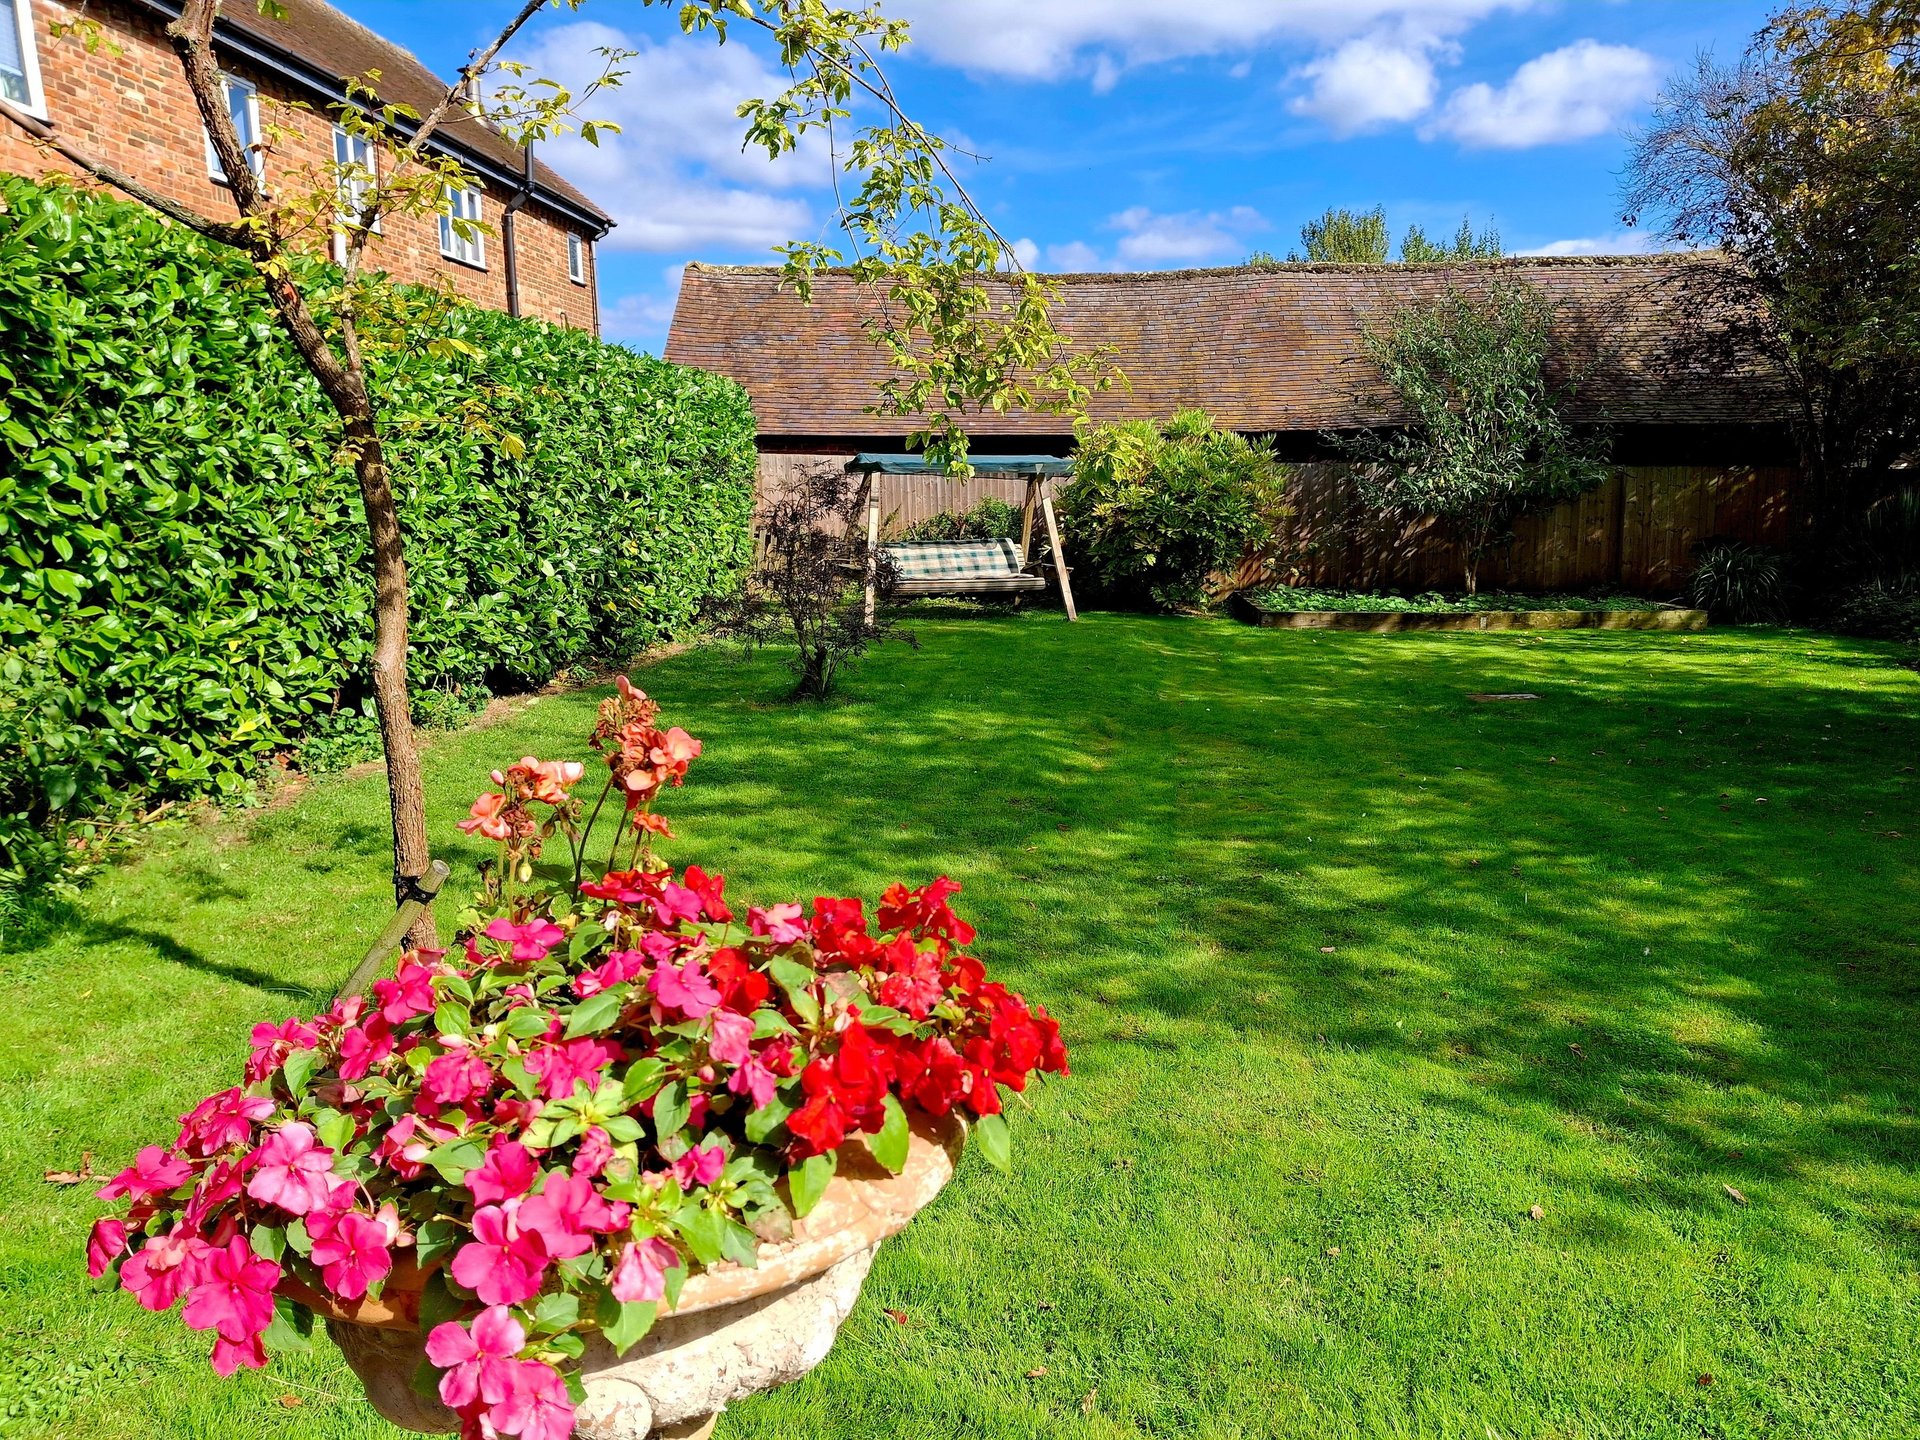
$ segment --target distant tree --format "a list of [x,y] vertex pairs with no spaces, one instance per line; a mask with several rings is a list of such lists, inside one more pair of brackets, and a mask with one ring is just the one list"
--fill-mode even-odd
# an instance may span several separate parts
[[1481,563],[1491,551],[1511,540],[1516,519],[1591,490],[1609,474],[1605,435],[1576,433],[1566,413],[1579,377],[1550,377],[1557,307],[1539,288],[1519,279],[1497,278],[1471,291],[1450,286],[1434,299],[1407,305],[1363,332],[1363,347],[1387,385],[1377,404],[1393,424],[1335,442],[1356,463],[1355,477],[1363,504],[1400,520],[1432,519],[1463,550],[1465,590],[1476,594]]
[[1649,127],[1637,138],[1622,187],[1627,223],[1651,222],[1673,246],[1718,248],[1734,263],[1687,266],[1675,286],[1679,326],[1671,361],[1696,373],[1751,366],[1758,355],[1780,376],[1794,404],[1799,453],[1814,496],[1813,569],[1840,552],[1848,526],[1891,491],[1920,443],[1920,264],[1915,263],[1915,217],[1920,214],[1920,0],[1857,0],[1842,4],[1789,6],[1758,31],[1738,65],[1720,66],[1707,57],[1669,82]]
[[1504,254],[1499,232],[1490,224],[1476,236],[1468,217],[1463,217],[1450,245],[1430,240],[1419,225],[1409,225],[1401,244],[1400,259],[1403,263],[1434,263],[1480,259],[1500,258]]
[[1305,253],[1289,253],[1289,260],[1329,263],[1376,264],[1385,262],[1391,246],[1383,207],[1376,206],[1372,210],[1360,212],[1330,207],[1319,217],[1302,225],[1300,234]]

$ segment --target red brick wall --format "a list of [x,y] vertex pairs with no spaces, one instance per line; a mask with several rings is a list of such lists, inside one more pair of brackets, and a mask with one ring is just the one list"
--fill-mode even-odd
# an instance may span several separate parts
[[[88,53],[75,38],[52,39],[48,25],[75,17],[78,7],[49,0],[32,0],[40,72],[49,122],[80,146],[175,200],[218,218],[235,214],[227,188],[209,177],[203,127],[157,16],[117,0],[92,0],[83,13],[99,22],[121,51]],[[483,196],[484,270],[441,256],[437,221],[431,217],[389,217],[368,248],[369,265],[405,282],[422,283],[446,278],[460,295],[487,307],[507,309],[506,270],[500,225],[506,194],[495,188]],[[592,243],[586,243],[588,285],[575,284],[567,276],[567,219],[535,202],[522,209],[515,224],[522,313],[598,333]],[[264,158],[268,185],[306,189],[333,155],[332,124],[325,103],[237,60],[229,72],[258,87],[263,129],[286,129]],[[70,163],[38,147],[18,128],[0,122],[0,170],[21,174],[74,173]],[[314,249],[324,248],[329,237],[316,235]],[[312,109],[290,108],[298,100]]]

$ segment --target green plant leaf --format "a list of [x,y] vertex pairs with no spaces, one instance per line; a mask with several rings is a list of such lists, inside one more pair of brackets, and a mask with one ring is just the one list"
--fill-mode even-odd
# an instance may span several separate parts
[[618,1355],[623,1355],[651,1330],[658,1313],[658,1304],[654,1302],[621,1302],[603,1289],[596,1311],[596,1317],[601,1333]]
[[572,1039],[602,1031],[614,1024],[624,1007],[628,991],[626,986],[619,986],[597,993],[579,1004],[570,1015],[563,1038]]
[[795,1216],[802,1219],[816,1206],[837,1170],[837,1150],[809,1157],[789,1172],[788,1181]]
[[654,1097],[653,1126],[657,1139],[665,1142],[684,1128],[690,1115],[690,1105],[686,1082],[676,1079],[663,1084]]
[[1003,1116],[997,1113],[978,1117],[973,1126],[973,1135],[977,1139],[982,1156],[992,1165],[1003,1172],[1010,1172],[1010,1133]]
[[891,1173],[898,1175],[903,1171],[908,1157],[911,1137],[908,1117],[898,1098],[889,1092],[884,1099],[885,1119],[880,1130],[867,1138],[867,1143],[876,1160]]

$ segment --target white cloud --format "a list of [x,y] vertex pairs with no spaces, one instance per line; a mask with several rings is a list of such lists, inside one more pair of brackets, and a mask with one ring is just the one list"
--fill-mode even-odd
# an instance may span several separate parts
[[1461,31],[1496,10],[1526,8],[1535,0],[1215,0],[1203,5],[1190,0],[902,0],[896,10],[913,22],[914,49],[930,58],[974,71],[1032,80],[1052,80],[1082,76],[1110,85],[1126,69],[1169,60],[1244,53],[1282,40],[1329,47],[1388,26],[1410,34],[1445,36]]
[[1438,42],[1425,38],[1403,39],[1382,34],[1354,39],[1304,65],[1295,75],[1308,89],[1290,102],[1290,110],[1322,120],[1338,135],[1350,135],[1387,124],[1410,121],[1429,110],[1439,87],[1432,58]]
[[1022,237],[1012,241],[1010,246],[1017,261],[1023,269],[1031,270],[1039,264],[1041,252],[1037,243],[1030,238]]
[[1450,136],[1469,146],[1492,148],[1525,148],[1586,138],[1611,131],[1657,91],[1661,69],[1654,57],[1638,49],[1585,39],[1525,62],[1499,90],[1480,82],[1453,92],[1429,132]]
[[1110,216],[1104,228],[1120,233],[1110,254],[1085,241],[1075,240],[1045,247],[1046,269],[1056,273],[1078,273],[1178,267],[1242,258],[1248,249],[1247,235],[1269,228],[1269,222],[1257,211],[1244,205],[1217,212],[1160,213],[1139,205]]
[[832,162],[823,145],[810,144],[778,161],[741,149],[742,125],[733,111],[743,97],[777,93],[786,83],[747,46],[681,38],[658,43],[591,21],[556,26],[514,54],[535,75],[550,77],[578,91],[599,74],[603,63],[594,52],[603,46],[638,52],[619,67],[627,73],[619,88],[601,91],[581,103],[584,116],[620,124],[621,134],[604,134],[597,148],[569,135],[544,145],[540,155],[611,214],[618,224],[604,243],[617,250],[670,251],[710,246],[760,248],[811,235],[816,226],[812,208],[798,190],[820,187],[828,178]]
[[1656,235],[1642,229],[1626,229],[1607,234],[1556,240],[1543,245],[1513,252],[1520,255],[1565,256],[1616,255],[1653,253],[1661,249]]

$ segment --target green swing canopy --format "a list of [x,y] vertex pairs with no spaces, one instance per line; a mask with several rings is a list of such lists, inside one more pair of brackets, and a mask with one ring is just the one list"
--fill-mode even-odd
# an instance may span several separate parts
[[[1029,478],[1070,476],[1075,465],[1071,459],[1040,455],[969,455],[969,463],[976,476],[999,476]],[[947,477],[948,470],[918,454],[862,452],[848,462],[846,467],[849,472],[917,476]]]

